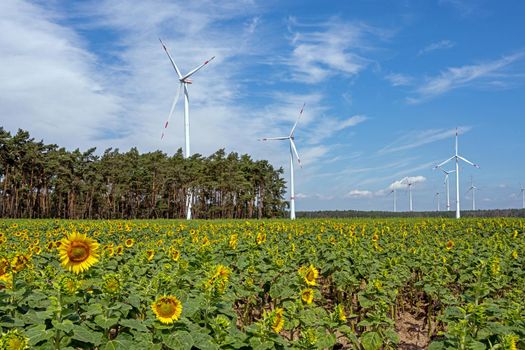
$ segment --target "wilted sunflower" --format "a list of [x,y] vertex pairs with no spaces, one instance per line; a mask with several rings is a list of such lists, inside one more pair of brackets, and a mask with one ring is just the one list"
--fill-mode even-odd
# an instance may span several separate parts
[[448,240],[446,244],[446,249],[449,250],[453,248],[454,246],[454,242],[452,240]]
[[97,252],[99,245],[96,241],[83,234],[76,232],[74,232],[67,237],[61,240],[61,244],[58,248],[62,266],[70,271],[77,274],[88,269],[98,261],[98,254]]
[[29,349],[29,339],[22,334],[16,329],[11,329],[6,333],[1,335],[0,342],[0,349],[16,350],[20,350]]
[[182,303],[174,296],[169,295],[165,296],[158,297],[156,301],[152,305],[152,309],[156,316],[158,320],[162,323],[167,324],[171,324],[175,321],[179,319],[182,311]]
[[311,304],[313,302],[314,294],[314,290],[310,288],[307,288],[301,292],[301,300],[307,304]]

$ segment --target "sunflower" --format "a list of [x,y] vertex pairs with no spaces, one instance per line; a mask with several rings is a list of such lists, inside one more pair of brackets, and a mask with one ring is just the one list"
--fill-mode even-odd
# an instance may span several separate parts
[[9,259],[1,257],[3,258],[0,258],[0,277],[1,277],[9,273],[10,265]]
[[125,240],[125,245],[127,248],[131,248],[134,244],[135,241],[133,240],[135,239],[129,238]]
[[29,349],[29,339],[18,331],[17,329],[11,329],[6,333],[1,335],[0,342],[0,349],[19,350]]
[[14,272],[18,272],[24,269],[27,265],[29,261],[29,257],[22,254],[18,254],[12,259],[11,264],[12,269]]
[[344,308],[344,306],[340,304],[338,304],[335,309],[335,312],[338,320],[342,322],[345,322],[347,319]]
[[238,242],[238,235],[236,234],[232,234],[230,237],[229,241],[229,245],[231,249],[235,250],[237,246]]
[[98,262],[98,255],[97,251],[99,246],[98,242],[88,237],[84,234],[74,232],[67,237],[61,240],[61,244],[58,248],[62,266],[70,271],[77,274],[81,272],[85,271],[97,262]]
[[271,326],[275,333],[280,333],[284,326],[284,322],[283,309],[281,308],[276,308],[272,314],[272,321]]
[[121,278],[118,274],[112,273],[103,276],[103,280],[104,280],[102,287],[104,292],[111,295],[115,295],[120,293],[122,289],[122,282]]
[[75,295],[78,291],[81,286],[82,282],[68,275],[65,275],[60,279],[59,286],[61,292],[67,295]]
[[306,288],[308,289],[304,289],[301,293],[301,300],[307,304],[311,304],[313,302],[314,294],[314,290],[310,288]]
[[449,250],[453,248],[454,246],[454,242],[452,240],[448,240],[446,244],[446,249]]
[[153,311],[160,322],[166,324],[171,324],[175,321],[179,319],[182,311],[182,303],[174,296],[169,295],[165,296],[158,297],[156,301],[151,305]]
[[146,251],[146,257],[148,261],[151,261],[154,257],[155,253],[154,250],[153,250],[150,249]]
[[305,281],[307,285],[311,286],[315,286],[316,284],[316,279],[318,278],[319,274],[318,270],[312,265],[305,269],[304,276],[303,276]]
[[263,232],[259,232],[257,235],[256,239],[256,243],[259,245],[265,242],[266,240],[266,233]]

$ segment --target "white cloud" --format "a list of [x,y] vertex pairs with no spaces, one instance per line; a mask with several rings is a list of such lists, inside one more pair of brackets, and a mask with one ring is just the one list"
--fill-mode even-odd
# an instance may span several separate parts
[[347,193],[346,197],[353,198],[370,198],[374,196],[373,192],[366,190],[360,190],[354,189]]
[[436,50],[447,49],[451,48],[455,46],[455,43],[449,40],[440,40],[442,41],[435,42],[430,44],[422,49],[418,52],[418,56],[426,54]]
[[392,73],[385,76],[385,79],[389,81],[390,82],[392,86],[406,86],[412,84],[413,80],[413,78],[407,75],[398,73]]
[[284,62],[293,69],[293,80],[309,83],[317,83],[337,74],[341,74],[351,77],[362,71],[371,61],[363,56],[363,52],[370,48],[368,42],[371,37],[380,37],[386,35],[379,30],[361,23],[346,23],[334,18],[326,22],[313,25],[305,25],[297,22],[294,18],[290,18],[289,29],[292,33],[291,43],[294,47],[290,58]]
[[471,85],[475,82],[479,83],[491,77],[501,74],[504,69],[508,67],[513,63],[521,59],[525,55],[522,53],[517,53],[511,55],[505,56],[500,59],[482,63],[457,67],[450,67],[436,76],[427,78],[425,82],[417,87],[415,91],[416,96],[406,99],[410,103],[418,103],[433,97],[441,95],[451,90]]

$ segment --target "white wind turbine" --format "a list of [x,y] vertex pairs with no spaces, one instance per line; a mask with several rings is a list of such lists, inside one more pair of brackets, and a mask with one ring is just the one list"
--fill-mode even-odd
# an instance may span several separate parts
[[520,192],[522,196],[522,209],[525,209],[525,187],[522,186],[524,185],[520,185],[521,192]]
[[408,186],[409,196],[409,211],[412,212],[413,210],[412,191],[412,186],[413,186],[415,182],[412,182],[412,180],[410,178],[406,177],[401,181],[403,182]]
[[298,117],[290,132],[288,136],[279,137],[265,138],[259,139],[260,141],[277,140],[289,140],[290,150],[290,219],[294,220],[296,218],[295,213],[295,200],[294,177],[294,161],[293,159],[295,154],[298,164],[302,167],[300,162],[300,158],[298,154],[297,149],[294,142],[294,132],[299,120],[302,116],[305,104],[303,104]]
[[393,212],[397,212],[397,207],[396,209],[397,203],[396,194],[396,190],[395,188],[391,190],[388,194],[388,195],[393,194]]
[[460,199],[459,176],[459,159],[479,169],[478,165],[471,162],[458,154],[458,131],[456,127],[455,142],[455,155],[443,162],[434,167],[433,169],[440,168],[444,165],[450,161],[455,160],[456,184],[456,218],[460,218]]
[[476,190],[478,190],[478,189],[473,183],[472,176],[471,178],[471,185],[467,191],[467,193],[471,191],[472,191],[472,210],[476,210],[475,199]]
[[[189,103],[188,84],[192,84],[192,82],[189,78],[216,57],[214,56],[200,65],[190,71],[183,76],[161,39],[159,38],[163,48],[168,56],[174,69],[177,74],[180,83],[179,88],[174,98],[168,118],[164,125],[164,129],[161,136],[161,140],[164,136],[164,132],[167,128],[170,120],[173,114],[180,95],[181,89],[184,89],[184,115],[185,137],[185,158],[189,158],[191,154],[190,150],[190,146]],[[193,200],[191,190],[186,199],[187,219],[190,220],[192,215],[191,211],[192,201]]]
[[437,212],[440,212],[440,193],[438,192],[436,192],[435,196],[437,203]]
[[450,197],[449,174],[450,174],[456,171],[454,170],[445,171],[444,169],[439,169],[445,174],[445,178],[444,183],[446,187],[447,209],[448,212],[450,209]]

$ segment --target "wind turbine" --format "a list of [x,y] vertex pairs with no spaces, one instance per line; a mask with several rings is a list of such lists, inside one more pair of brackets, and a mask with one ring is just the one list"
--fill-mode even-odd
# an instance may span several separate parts
[[472,209],[473,211],[476,210],[475,201],[475,194],[478,189],[473,183],[472,176],[471,178],[471,185],[467,191],[467,193],[471,191],[472,191]]
[[444,169],[439,169],[445,174],[445,178],[444,183],[446,187],[447,201],[447,211],[451,210],[450,209],[450,202],[449,183],[449,174],[450,174],[456,171],[454,170],[445,171]]
[[460,200],[459,177],[459,159],[479,169],[479,166],[466,159],[458,154],[458,130],[456,127],[455,140],[455,155],[443,162],[434,167],[433,169],[440,168],[444,165],[450,161],[455,160],[456,183],[456,218],[460,218]]
[[397,211],[396,207],[397,203],[396,194],[396,190],[395,188],[391,190],[388,194],[389,195],[393,193],[393,211],[395,212]]
[[[161,136],[161,140],[164,136],[164,133],[174,112],[177,103],[180,96],[181,89],[184,89],[184,115],[185,137],[185,158],[189,158],[191,154],[190,150],[190,146],[189,103],[188,84],[192,84],[192,82],[189,78],[216,57],[214,56],[202,64],[191,70],[186,75],[182,75],[174,60],[172,58],[166,47],[159,37],[162,46],[168,56],[180,82],[179,88],[174,98],[168,118],[164,125],[164,129]],[[186,197],[187,219],[190,220],[192,215],[191,210],[193,197],[190,189],[190,194]]]
[[299,120],[302,116],[305,104],[303,104],[298,117],[290,132],[288,136],[279,137],[265,138],[259,139],[260,141],[279,140],[289,140],[290,150],[290,219],[294,220],[296,218],[295,213],[295,200],[294,177],[294,153],[296,157],[298,164],[302,167],[300,162],[300,158],[298,154],[297,149],[294,142],[294,132]]
[[522,207],[520,208],[525,209],[525,187],[522,186],[524,185],[520,185],[521,191],[521,193]]
[[441,211],[440,210],[440,193],[438,192],[436,192],[435,197],[437,200],[437,212]]
[[408,187],[409,195],[409,211],[412,212],[413,210],[412,191],[411,189],[414,184],[408,177],[404,177],[406,178],[402,180],[402,182],[405,181],[405,183]]

